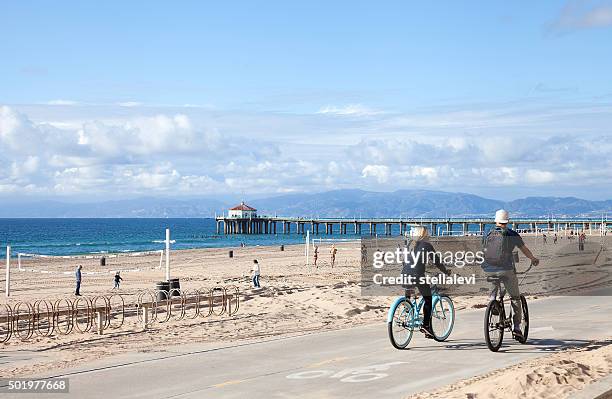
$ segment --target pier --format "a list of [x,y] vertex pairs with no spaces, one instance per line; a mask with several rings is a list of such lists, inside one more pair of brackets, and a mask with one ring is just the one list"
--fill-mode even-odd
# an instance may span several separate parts
[[[493,218],[349,218],[314,218],[255,216],[244,218],[222,216],[216,218],[216,226],[217,234],[305,234],[307,230],[314,235],[350,234],[355,235],[403,235],[411,226],[422,225],[428,227],[432,235],[454,235],[483,234],[486,225],[495,225]],[[612,226],[612,221],[606,219],[584,218],[558,218],[550,219],[528,218],[518,218],[510,220],[509,224],[514,230],[556,232],[563,234],[580,231],[590,234],[598,234],[609,231]]]

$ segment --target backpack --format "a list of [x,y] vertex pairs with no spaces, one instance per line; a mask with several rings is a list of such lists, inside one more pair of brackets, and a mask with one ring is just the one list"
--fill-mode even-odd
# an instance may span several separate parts
[[485,262],[493,266],[504,266],[504,264],[507,260],[507,239],[506,230],[495,228],[490,231],[486,238],[484,245],[484,258]]

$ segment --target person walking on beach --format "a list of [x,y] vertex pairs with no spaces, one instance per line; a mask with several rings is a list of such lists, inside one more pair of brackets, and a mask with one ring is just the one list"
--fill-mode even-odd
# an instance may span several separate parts
[[332,246],[330,250],[331,258],[331,265],[332,269],[334,267],[336,258],[337,250],[334,244],[332,244]]
[[315,245],[314,252],[314,266],[318,268],[317,264],[319,249],[319,247]]
[[557,244],[558,238],[557,234],[556,233],[554,234],[553,243],[556,244]]
[[119,271],[117,271],[114,277],[114,288],[112,289],[119,289],[120,283],[120,282],[122,279],[122,278]]
[[260,275],[260,267],[258,262],[256,258],[253,261],[253,265],[251,271],[252,280],[254,288],[260,288],[260,281],[259,283]]
[[[501,209],[496,212],[495,217],[495,227],[485,236],[483,241],[484,251],[484,261],[481,266],[486,273],[500,278],[503,283],[506,290],[511,295],[511,304],[513,312],[513,335],[517,340],[521,340],[523,336],[521,328],[522,313],[519,286],[515,268],[515,262],[513,254],[515,248],[520,249],[523,254],[530,259],[533,266],[537,266],[539,261],[528,248],[519,234],[508,227],[509,219],[509,213],[505,210]],[[496,292],[492,292],[492,296],[496,296]]]
[[76,288],[75,295],[77,296],[81,296],[80,292],[80,288],[82,279],[82,272],[81,274],[82,265],[79,265],[76,270],[75,276],[76,278]]
[[586,237],[584,233],[580,233],[578,236],[578,241],[579,251],[584,251],[584,244]]

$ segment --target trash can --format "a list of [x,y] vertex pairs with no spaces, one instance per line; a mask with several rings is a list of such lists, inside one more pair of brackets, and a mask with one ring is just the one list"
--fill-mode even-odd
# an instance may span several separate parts
[[169,280],[169,290],[171,293],[171,297],[180,296],[180,283],[178,278],[174,278]]
[[156,283],[157,301],[163,301],[167,299],[168,299],[168,293],[170,289],[170,283],[167,281],[164,281]]
[[280,251],[284,251],[284,245],[281,245],[280,247]]
[[100,266],[106,266],[106,259],[103,255],[100,259]]
[[230,250],[229,253],[229,258],[233,258],[233,250]]

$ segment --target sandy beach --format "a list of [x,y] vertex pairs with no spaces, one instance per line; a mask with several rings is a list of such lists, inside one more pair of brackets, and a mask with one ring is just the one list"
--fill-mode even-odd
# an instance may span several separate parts
[[[330,266],[330,244],[324,242],[319,248],[319,267],[305,266],[304,245],[285,246],[282,252],[278,246],[233,248],[234,258],[228,256],[229,249],[208,249],[173,251],[171,255],[171,277],[180,278],[182,289],[188,291],[207,287],[235,285],[241,290],[240,311],[233,317],[225,315],[152,324],[150,329],[143,332],[135,317],[128,318],[120,330],[108,330],[101,336],[90,332],[46,337],[34,336],[25,343],[13,337],[1,350],[29,354],[21,361],[1,364],[0,371],[1,376],[26,376],[75,366],[92,360],[129,352],[164,352],[169,346],[198,343],[236,343],[336,329],[343,329],[370,323],[383,323],[392,297],[364,297],[360,291],[360,242],[335,242],[338,252],[335,267]],[[64,297],[73,298],[74,270],[79,263],[83,265],[82,294],[88,296],[117,294],[112,288],[114,271],[121,270],[124,279],[119,292],[127,304],[135,304],[137,293],[144,289],[154,289],[156,282],[164,279],[165,270],[159,268],[159,254],[109,257],[106,266],[100,266],[99,258],[74,258],[22,259],[23,272],[15,268],[12,275],[13,289],[9,304],[40,299],[55,300]],[[419,397],[465,397],[469,394],[479,393],[476,397],[544,397],[554,391],[561,397],[586,384],[612,372],[609,340],[585,348],[573,349],[547,356],[504,370],[473,378]],[[454,298],[457,311],[484,307],[487,297],[462,297]],[[261,266],[261,289],[252,289],[249,277],[252,260],[257,258]],[[510,384],[517,379],[524,379],[525,384]]]

